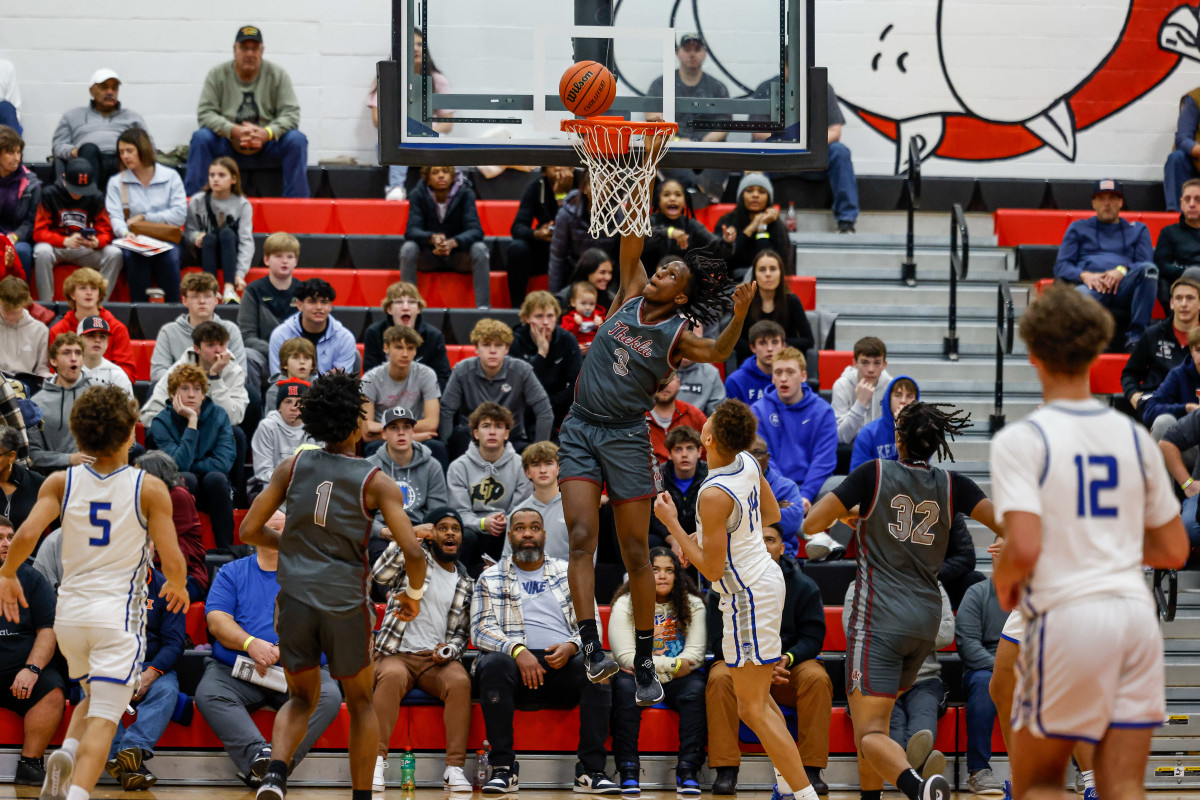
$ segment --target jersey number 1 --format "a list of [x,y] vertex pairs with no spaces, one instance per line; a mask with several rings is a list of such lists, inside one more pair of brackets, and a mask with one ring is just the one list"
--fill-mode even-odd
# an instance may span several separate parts
[[328,509],[333,487],[333,481],[324,481],[317,486],[316,491],[317,500],[314,509],[313,521],[315,525],[324,528],[326,525],[326,520]]

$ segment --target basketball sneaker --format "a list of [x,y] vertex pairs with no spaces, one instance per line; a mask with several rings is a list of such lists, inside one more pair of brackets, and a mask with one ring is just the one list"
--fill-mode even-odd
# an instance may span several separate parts
[[828,533],[820,532],[807,537],[805,544],[806,559],[814,561],[837,560],[843,556],[846,551],[845,547],[832,538]]
[[782,793],[776,783],[773,787],[771,800],[795,800],[795,795],[792,793]]
[[49,755],[46,759],[46,773],[39,800],[66,800],[70,786],[70,780],[75,767],[75,759],[74,754],[60,748]]
[[385,773],[387,765],[387,761],[381,756],[377,756],[377,758],[373,774],[372,785],[372,790],[376,792],[382,792],[386,791]]
[[512,767],[495,766],[492,770],[492,778],[481,788],[482,794],[497,794],[518,792],[519,787],[518,776],[519,764],[515,761]]
[[685,763],[681,763],[677,766],[676,775],[677,795],[685,797],[697,797],[701,795],[701,789],[696,776],[696,770],[689,764]]
[[443,786],[444,790],[454,794],[463,793],[471,794],[474,788],[471,783],[466,777],[462,767],[448,765],[445,769],[443,775]]
[[627,766],[619,769],[621,794],[625,795],[636,795],[640,794],[640,770],[632,766]]
[[926,729],[915,732],[911,735],[906,746],[906,758],[911,768],[920,773],[933,750],[934,736],[932,731]]
[[575,779],[573,790],[577,793],[609,795],[622,793],[622,788],[616,783],[607,777],[605,773],[601,771],[579,774]]
[[643,707],[652,706],[662,701],[665,695],[663,688],[659,680],[651,659],[647,659],[640,665],[634,667],[634,677],[636,689],[635,696],[637,705]]
[[[286,776],[278,774],[269,770],[264,777],[256,793],[256,800],[284,800],[287,792]],[[922,800],[931,800],[929,797]]]
[[617,663],[609,656],[605,652],[599,642],[585,642],[583,646],[584,659],[586,666],[588,679],[593,683],[601,683],[615,675],[619,668]]
[[1097,791],[1095,788],[1088,787],[1084,789],[1083,798],[1085,800],[1098,800],[1098,796]]
[[943,775],[938,774],[925,779],[921,783],[919,793],[919,800],[951,800],[951,790],[948,782]]

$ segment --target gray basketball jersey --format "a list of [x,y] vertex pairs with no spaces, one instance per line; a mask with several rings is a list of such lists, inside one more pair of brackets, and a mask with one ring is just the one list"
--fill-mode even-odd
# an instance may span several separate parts
[[855,534],[858,551],[858,565],[855,596],[848,626],[859,631],[876,631],[935,640],[939,625],[942,604],[936,578],[945,557],[954,512],[949,474],[941,469],[887,460],[877,460],[876,494],[870,506],[860,517]]
[[316,609],[333,613],[346,613],[359,610],[367,600],[369,568],[366,549],[373,517],[364,506],[366,483],[378,468],[364,460],[308,448],[296,455],[286,496],[287,517],[279,548],[278,579],[281,592]]
[[585,414],[606,422],[635,422],[643,420],[645,414],[654,404],[654,395],[673,372],[676,365],[671,362],[671,353],[687,322],[678,314],[653,325],[641,322],[641,310],[645,299],[639,296],[627,301],[600,327],[584,360],[576,385],[575,401]]

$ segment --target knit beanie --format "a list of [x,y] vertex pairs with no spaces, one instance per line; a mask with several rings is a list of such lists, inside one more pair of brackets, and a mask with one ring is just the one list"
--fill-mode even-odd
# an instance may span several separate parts
[[748,187],[755,186],[762,188],[768,193],[768,204],[774,203],[774,191],[772,183],[766,175],[762,173],[746,173],[738,184],[737,191],[737,196],[739,203],[744,192]]

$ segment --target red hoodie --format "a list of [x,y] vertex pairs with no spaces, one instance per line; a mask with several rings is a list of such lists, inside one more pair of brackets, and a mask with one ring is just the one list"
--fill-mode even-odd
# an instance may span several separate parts
[[[98,315],[108,323],[110,330],[110,338],[105,357],[118,366],[127,374],[131,382],[135,380],[134,356],[127,327],[106,310],[101,307]],[[59,334],[67,332],[76,332],[79,321],[74,310],[69,310],[64,317],[50,328],[48,341],[52,343]]]
[[73,223],[86,219],[95,230],[100,249],[113,242],[113,232],[107,211],[101,207],[99,211],[89,218],[86,209],[76,206],[66,207],[55,214],[51,212],[44,202],[38,208],[34,229],[33,240],[38,243],[46,243],[58,248],[63,248],[66,236],[79,232],[84,226]]
[[[20,259],[15,252],[15,247],[6,235],[0,235],[0,279],[9,275],[15,275],[23,280],[27,280],[25,270]],[[13,259],[13,263],[8,265],[7,260],[9,251],[12,251]]]

